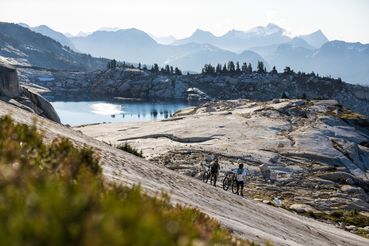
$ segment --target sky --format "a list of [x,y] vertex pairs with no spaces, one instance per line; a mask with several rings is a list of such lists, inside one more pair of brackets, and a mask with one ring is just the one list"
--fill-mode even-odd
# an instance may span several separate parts
[[307,34],[321,29],[330,40],[342,40],[353,42],[369,43],[369,0],[230,0],[102,0],[0,0],[0,21],[6,22],[23,23],[33,26],[44,24],[58,31],[76,34],[81,31],[90,32],[106,27],[129,28],[134,27],[157,36],[173,35],[177,38],[182,38],[190,35],[198,28],[210,31],[216,35],[221,35],[232,29],[247,30],[256,26],[262,26],[272,23],[276,24],[286,29],[293,35]]

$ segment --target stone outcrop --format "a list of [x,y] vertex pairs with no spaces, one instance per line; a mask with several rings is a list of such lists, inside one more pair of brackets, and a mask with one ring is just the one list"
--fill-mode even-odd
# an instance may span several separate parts
[[89,73],[79,72],[61,72],[43,71],[22,70],[22,76],[30,82],[43,86],[51,90],[50,96],[73,96],[79,98],[84,95],[110,96],[158,99],[177,99],[195,101],[218,99],[224,100],[235,99],[270,100],[284,96],[291,98],[324,99],[333,99],[356,112],[369,115],[369,87],[349,84],[329,77],[320,77],[313,74],[293,73],[289,74],[279,73],[271,73],[259,74],[255,72],[250,74],[218,75],[211,75],[199,74],[178,76],[174,75],[156,74],[149,71],[129,68],[117,68],[104,71],[97,71]]
[[[364,246],[369,245],[369,239],[353,234],[338,228],[333,225],[308,219],[280,208],[276,208],[247,198],[242,199],[228,191],[224,191],[220,188],[216,188],[190,177],[174,172],[156,164],[135,156],[103,143],[71,129],[54,123],[8,104],[0,101],[0,116],[11,114],[13,119],[17,122],[34,125],[33,117],[37,118],[37,126],[44,134],[45,140],[50,141],[56,138],[65,137],[79,147],[87,146],[93,148],[100,157],[104,177],[107,181],[131,186],[138,185],[149,195],[158,195],[164,192],[170,194],[171,200],[174,204],[194,207],[214,218],[238,236],[259,244],[264,244],[268,240],[274,245],[341,245]],[[102,133],[108,127],[102,127]]]
[[20,87],[18,81],[18,77],[16,69],[14,67],[4,64],[0,64],[0,96],[8,96],[6,97],[14,98],[19,97],[20,93]]
[[0,64],[0,99],[14,105],[47,118],[56,122],[60,124],[60,119],[58,115],[50,103],[43,97],[37,93],[19,85],[17,71],[14,67],[4,64]]
[[187,89],[187,100],[192,103],[197,103],[211,100],[211,99],[207,94],[195,87]]
[[27,98],[30,104],[29,104],[32,109],[34,112],[38,112],[38,114],[54,121],[60,123],[60,119],[57,113],[51,104],[43,97],[37,93],[33,92],[26,88],[22,87],[22,91],[23,95]]
[[369,121],[367,117],[352,112],[343,107],[334,100],[300,100],[276,99],[271,101],[263,102],[244,100],[235,100],[211,102],[177,112],[173,118],[161,121],[133,123],[118,123],[78,127],[74,128],[105,142],[113,144],[121,144],[126,142],[143,153],[146,158],[177,172],[200,179],[204,171],[209,165],[209,156],[218,156],[220,165],[219,187],[226,172],[237,167],[239,161],[245,163],[251,174],[247,180],[246,195],[272,204],[274,200],[281,200],[282,207],[303,213],[329,214],[333,212],[352,210],[369,213],[369,149],[367,145],[369,141]]

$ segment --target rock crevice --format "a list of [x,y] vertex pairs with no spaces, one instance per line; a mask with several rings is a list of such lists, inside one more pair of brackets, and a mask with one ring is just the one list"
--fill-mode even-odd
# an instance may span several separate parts
[[201,143],[216,139],[220,139],[215,137],[220,137],[224,135],[212,135],[208,137],[180,137],[176,136],[173,134],[149,134],[151,135],[146,135],[142,136],[134,137],[119,139],[118,141],[123,142],[121,141],[126,141],[140,139],[144,139],[155,138],[153,139],[162,138],[166,138],[172,141],[180,143]]

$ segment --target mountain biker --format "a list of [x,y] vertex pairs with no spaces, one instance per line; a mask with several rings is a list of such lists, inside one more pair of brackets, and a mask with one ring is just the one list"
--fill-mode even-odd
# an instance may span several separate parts
[[218,159],[219,158],[215,156],[215,158],[212,165],[211,166],[210,172],[211,176],[213,176],[214,183],[213,184],[215,187],[216,185],[216,183],[219,172],[220,167]]
[[241,196],[245,196],[243,195],[244,181],[244,180],[247,174],[247,169],[245,169],[243,163],[240,163],[238,168],[235,170],[236,176],[237,191],[236,194],[239,195],[239,188],[241,188]]

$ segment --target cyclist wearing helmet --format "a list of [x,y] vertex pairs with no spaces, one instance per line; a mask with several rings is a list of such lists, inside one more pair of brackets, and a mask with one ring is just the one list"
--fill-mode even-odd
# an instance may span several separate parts
[[[243,163],[240,163],[238,168],[235,170],[236,174],[236,178],[237,190],[236,194],[239,195],[244,196],[243,193],[244,184],[244,180],[247,174],[247,169],[245,169]],[[240,194],[239,191],[240,187],[241,189]]]

